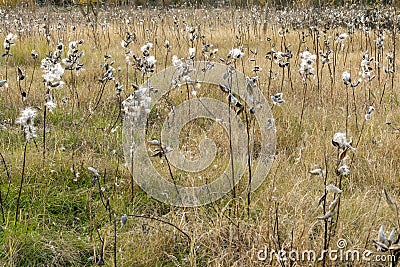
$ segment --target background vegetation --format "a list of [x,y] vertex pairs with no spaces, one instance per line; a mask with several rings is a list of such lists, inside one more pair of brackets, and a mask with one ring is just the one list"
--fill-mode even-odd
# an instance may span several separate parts
[[101,0],[103,1],[95,0],[32,0],[1,0],[0,5],[5,6],[9,6],[24,5],[33,8],[38,4],[43,5],[53,4],[62,6],[76,4],[92,3],[96,5],[121,5],[165,8],[172,7],[196,7],[198,8],[202,6],[217,7],[246,7],[248,8],[254,6],[266,7],[279,9],[288,7],[291,8],[300,8],[321,7],[328,6],[332,7],[345,5],[349,6],[354,5],[361,6],[378,6],[382,5],[399,7],[398,1],[392,0],[220,0],[216,1],[206,0],[190,0],[186,1],[178,0]]
[[[1,154],[0,187],[1,204],[0,265],[9,266],[188,266],[293,266],[294,262],[281,262],[274,258],[270,261],[260,263],[256,254],[266,246],[270,249],[309,249],[336,248],[336,241],[342,238],[347,241],[347,248],[376,251],[372,240],[377,238],[380,226],[385,225],[384,232],[388,237],[391,229],[400,227],[397,205],[400,199],[400,127],[398,58],[400,54],[398,43],[399,15],[393,8],[376,7],[271,10],[258,8],[236,10],[232,8],[184,9],[137,9],[124,7],[72,6],[67,8],[30,6],[30,8],[0,9],[0,37],[3,41],[11,32],[17,35],[9,52],[0,59],[0,80],[8,82],[0,88],[0,150]],[[233,61],[226,56],[232,48],[242,49],[244,56],[236,61],[239,70],[252,77],[257,76],[256,82],[268,99],[281,92],[284,103],[275,106],[271,99],[278,139],[274,165],[264,183],[252,196],[248,204],[244,183],[238,186],[236,196],[229,194],[217,202],[199,208],[177,208],[152,200],[135,183],[126,166],[122,150],[122,126],[121,101],[133,93],[144,80],[140,70],[126,60],[128,50],[142,57],[141,47],[149,42],[153,44],[150,52],[157,60],[154,72],[172,64],[172,55],[187,59],[189,48],[195,48],[195,59],[204,59],[207,54],[211,61]],[[52,89],[51,95],[58,106],[51,113],[44,105],[49,88],[43,82],[41,60],[56,50],[60,40],[65,46],[60,58],[67,58],[69,42],[83,40],[76,53],[85,52],[79,60],[85,70],[66,70],[62,78],[64,87]],[[203,121],[190,127],[191,138],[183,131],[181,139],[187,145],[186,153],[196,156],[198,142],[206,135],[215,140],[221,151],[228,151],[226,135],[214,124]],[[15,123],[25,107],[31,107],[38,113],[33,125],[37,128],[37,138],[27,144],[20,125]],[[343,151],[331,143],[336,132],[347,132],[347,141],[351,138],[355,152],[346,149],[349,174],[339,174],[338,167],[343,164]],[[353,87],[344,83],[341,76],[345,70],[351,74],[353,85],[362,75],[361,62],[367,51],[371,59],[371,76]],[[152,112],[149,126],[154,131],[148,140],[156,137],[160,119],[171,109],[171,102],[163,101]],[[314,75],[302,76],[299,71],[304,50],[315,55]],[[197,94],[212,95],[222,101],[228,101],[220,89],[203,86]],[[374,262],[323,262],[317,265],[382,266]],[[170,95],[174,104],[187,98],[186,89],[177,89]],[[340,201],[333,216],[322,220],[330,205],[340,194]],[[98,80],[106,73],[106,62],[114,68],[112,78],[105,83]],[[168,171],[165,158],[154,157],[153,161],[163,173]],[[344,192],[327,194],[327,184],[334,184]],[[216,56],[202,50],[207,43],[218,49]],[[213,165],[226,165],[228,156],[216,159]],[[331,50],[327,65],[322,63],[323,54]],[[213,178],[217,169],[210,168],[204,175]],[[364,119],[371,106],[375,109],[370,120]],[[293,55],[277,58],[278,51]],[[321,176],[309,173],[320,168]],[[122,40],[131,42],[125,47],[120,46]],[[37,59],[31,56],[32,49],[38,53]],[[256,64],[263,71],[253,72]],[[116,82],[124,88],[118,93]],[[169,40],[169,50],[164,44]]]

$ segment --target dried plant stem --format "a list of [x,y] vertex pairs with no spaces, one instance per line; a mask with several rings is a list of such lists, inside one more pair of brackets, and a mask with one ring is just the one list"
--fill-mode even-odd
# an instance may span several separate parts
[[345,128],[346,138],[348,135],[348,125],[349,109],[349,98],[348,85],[346,85],[346,113],[345,124]]
[[270,95],[270,91],[272,76],[272,65],[273,61],[271,57],[270,61],[268,81],[267,92],[268,96]]
[[72,97],[74,100],[74,104],[75,102],[75,98],[76,100],[77,106],[79,109],[80,105],[79,96],[76,83],[76,78],[73,72],[73,70],[69,71],[71,72],[71,79],[72,93]]
[[[92,236],[93,230],[93,224],[94,226],[93,219],[92,204],[93,194],[92,177],[89,177],[89,182],[90,186],[89,189],[88,202],[89,216],[89,232],[90,242],[94,241],[93,240],[93,234]],[[94,252],[95,254],[95,249]],[[96,258],[95,256],[94,259]]]
[[120,94],[118,94],[117,99],[118,104],[116,108],[118,110],[118,114],[117,117],[114,122],[110,125],[109,130],[110,131],[115,127],[120,120],[122,113],[122,103]]
[[[336,230],[338,226],[340,211],[341,198],[339,197],[336,209],[337,209],[336,218],[334,225],[334,228],[332,229],[333,233],[333,236],[336,232]],[[340,175],[339,179],[338,188],[340,189],[342,186],[342,175]],[[337,195],[336,197],[338,197]]]
[[[294,226],[292,226],[291,231],[290,247],[290,251],[293,251],[294,237]],[[294,265],[295,263],[296,262],[292,259],[290,259],[289,266],[290,267]]]
[[[282,247],[280,242],[279,227],[279,203],[275,202],[275,219],[274,228],[274,232],[276,236],[276,243],[277,251],[281,251]],[[284,267],[285,267],[285,263],[279,256],[278,260],[281,266]]]
[[306,97],[307,87],[307,83],[305,80],[303,83],[303,95],[302,106],[300,118],[300,131],[302,127],[302,125],[303,119],[305,107]]
[[[389,75],[389,73],[387,73],[385,81],[383,85],[383,88],[379,103],[381,105],[383,100],[386,89],[388,79]],[[393,82],[393,77],[392,79],[392,84]],[[393,74],[392,77],[394,76]]]
[[85,119],[83,120],[82,125],[85,125],[87,121],[94,113],[97,108],[98,108],[103,95],[107,81],[103,82],[99,92],[96,98],[96,100],[95,104],[93,108],[89,113]]
[[283,88],[285,76],[285,67],[282,67],[282,77],[281,81],[280,92],[283,92]]
[[[365,125],[366,120],[363,120],[363,121],[360,132],[359,131],[359,135],[356,143],[354,147],[357,148],[362,138],[362,135],[364,131]],[[354,160],[356,154],[354,152],[351,157],[351,159],[350,166],[351,166]]]
[[291,88],[291,92],[294,92],[292,77],[291,78],[290,64],[287,66],[287,69],[289,81]]
[[[9,56],[11,55],[7,54],[6,58],[5,71],[5,79],[8,83],[8,72]],[[9,95],[11,95],[10,88],[11,87],[7,86],[7,95],[11,96]],[[11,101],[12,109],[14,110],[15,108],[14,103],[15,102]]]
[[336,74],[337,58],[338,57],[337,54],[338,44],[335,45],[335,42],[333,45],[333,59],[332,66],[333,64],[332,70],[333,74],[332,76],[334,81],[334,85],[336,82]]
[[3,199],[2,200],[2,195],[0,190],[0,197],[1,213],[3,217],[3,223],[5,219],[4,214],[4,203],[6,203],[8,196],[8,195],[10,191],[11,179],[11,175],[9,171],[8,170],[6,161],[4,158],[3,154],[0,151],[0,154],[1,160],[4,166],[4,170],[6,171],[8,182],[7,188],[7,192]]
[[[114,259],[113,266],[116,267],[117,265],[117,216],[112,207],[110,203],[109,198],[106,199],[102,190],[100,177],[95,177],[98,178],[94,181],[97,182],[100,198],[102,204],[108,213],[109,215],[109,220],[110,224],[112,221],[113,225],[113,237],[114,241],[113,248],[113,261]],[[104,241],[102,241],[102,239],[100,235],[99,235],[103,245],[102,246],[102,251],[100,255],[100,262],[104,257]],[[106,183],[106,175],[107,171],[105,168],[103,178],[103,182]]]
[[147,215],[140,215],[132,214],[128,214],[126,215],[130,217],[143,218],[153,220],[166,224],[173,227],[174,228],[184,235],[189,241],[190,242],[192,242],[192,239],[189,234],[182,230],[181,228],[174,224],[170,222],[166,221],[165,220],[154,217]]
[[30,82],[28,88],[26,96],[28,97],[29,94],[31,89],[34,78],[34,75],[37,68],[37,63],[36,65],[37,60],[38,59],[34,58],[34,63],[33,70],[31,76]]
[[250,217],[250,213],[251,195],[251,187],[252,181],[251,154],[250,139],[250,135],[249,120],[247,110],[245,110],[246,125],[247,141],[247,156],[248,172],[249,176],[248,180],[247,195],[247,212],[249,217]]
[[20,184],[17,201],[16,208],[15,216],[15,220],[14,225],[16,225],[18,220],[19,211],[20,201],[22,190],[22,188],[24,180],[25,173],[26,159],[26,154],[28,142],[25,142],[24,147],[23,159],[22,172],[21,177]]
[[104,263],[104,259],[105,249],[106,244],[104,239],[100,234],[100,233],[99,229],[96,229],[96,231],[100,240],[100,241],[102,245],[101,244],[101,249],[99,257],[99,265]]
[[395,205],[395,209],[397,224],[397,229],[400,229],[400,223],[399,212],[397,203],[395,203],[394,207]]
[[334,87],[334,80],[331,67],[330,68],[330,64],[328,64],[329,75],[330,79],[330,97],[332,102],[332,106],[334,103],[334,99],[333,95]]
[[5,80],[8,80],[8,68],[10,53],[7,53],[6,57],[5,72]]
[[105,87],[107,83],[107,81],[103,81],[100,90],[97,95],[96,97],[96,101],[91,113],[89,114],[93,114],[96,109],[97,109],[99,105],[101,100],[104,93]]
[[354,108],[355,122],[357,130],[358,130],[358,120],[357,107],[355,93],[355,89],[356,88],[352,87],[352,92],[353,98]]
[[[133,202],[134,198],[134,185],[135,183],[132,170],[133,170],[134,166],[133,158],[134,150],[132,147],[130,151],[131,152],[130,155],[131,167],[130,176],[131,194],[131,202]],[[133,144],[134,132],[134,128],[135,127],[131,126],[131,132],[130,134],[132,139],[131,141],[132,146]]]
[[367,236],[365,242],[364,249],[366,249],[367,248],[369,243],[370,243],[370,237],[372,228],[374,227],[377,216],[376,216],[379,209],[382,197],[379,197],[378,202],[376,208],[372,217],[371,226],[369,228]]
[[[229,141],[230,161],[231,169],[232,173],[231,177],[232,181],[232,195],[233,199],[236,199],[236,186],[234,168],[233,148],[232,139],[232,135],[231,108],[231,103],[230,94],[228,97],[228,129]],[[230,75],[229,82],[229,88],[233,87],[232,86],[232,78]],[[236,61],[235,63],[235,70],[236,68]]]
[[179,197],[181,203],[183,203],[183,201],[180,195],[180,194],[177,183],[176,182],[175,178],[172,172],[171,165],[169,161],[163,148],[161,146],[162,151],[162,155],[163,154],[165,159],[167,163],[169,174],[174,184],[175,189],[178,197]]
[[[188,82],[184,83],[186,84],[187,93],[188,109],[188,121],[192,120],[191,119],[191,111],[190,92],[190,88]],[[190,134],[191,136],[192,127],[190,127],[187,132],[186,135],[186,140],[189,140]],[[188,152],[188,146],[186,146],[186,152]]]
[[[327,202],[326,200],[327,190],[326,190],[328,175],[328,161],[326,152],[326,148],[325,147],[324,159],[325,167],[324,184],[324,190],[323,209],[323,214],[326,214],[326,206]],[[324,232],[323,247],[326,251],[329,245],[328,228],[328,221],[326,220],[324,220]],[[326,259],[325,254],[323,258],[322,267],[324,267],[326,264]]]
[[316,50],[315,48],[316,54],[316,67],[317,85],[317,92],[320,96],[321,95],[321,91],[320,86],[322,83],[322,68],[320,72],[319,66],[320,64],[320,56],[318,52],[319,48],[319,32],[316,32],[317,36],[314,40],[314,41],[316,44]]
[[113,253],[114,261],[113,266],[116,267],[117,267],[117,222],[115,214],[114,216],[114,223],[113,221],[114,227],[114,238]]
[[[395,72],[396,70],[396,36],[397,32],[396,31],[396,27],[393,27],[392,29],[392,33],[393,51],[393,58],[392,67]],[[392,73],[391,76],[391,93],[393,96],[394,90],[394,73]]]
[[25,99],[23,95],[23,91],[21,85],[21,80],[18,79],[18,88],[20,93],[21,101],[22,105],[25,106]]
[[[344,59],[343,66],[345,66],[347,61],[347,59],[349,52],[349,47],[351,46],[347,45],[346,47],[346,51],[344,55]],[[351,35],[350,38],[351,39],[352,39]],[[350,64],[351,66],[351,61]]]
[[125,81],[125,88],[129,88],[129,62],[126,62],[126,71],[125,76],[126,74]]
[[72,120],[74,120],[75,114],[75,97],[73,85],[72,86],[73,80],[73,72],[74,71],[70,70],[70,81],[68,86],[70,91],[71,97],[72,102],[71,100],[72,105],[71,110],[71,114]]
[[47,111],[47,107],[45,104],[44,108],[43,119],[43,143],[42,160],[43,167],[44,169],[46,154],[46,131]]
[[[4,224],[5,221],[4,206],[4,202],[2,197],[2,193],[0,189],[0,210],[2,215],[2,220]],[[3,164],[4,166],[5,171],[6,171],[9,182],[9,186],[11,181],[7,166],[4,158],[1,152],[0,151],[0,156]],[[2,183],[0,179],[0,181],[0,188]],[[9,187],[8,185],[8,189],[9,191]],[[7,194],[8,196],[8,191]]]

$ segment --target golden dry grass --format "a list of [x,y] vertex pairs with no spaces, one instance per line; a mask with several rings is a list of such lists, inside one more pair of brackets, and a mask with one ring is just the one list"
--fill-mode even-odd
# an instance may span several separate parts
[[[117,266],[279,266],[278,260],[262,262],[257,259],[257,253],[266,246],[270,249],[323,250],[325,221],[315,219],[324,213],[318,201],[324,191],[323,177],[309,175],[309,171],[319,167],[327,170],[327,183],[333,183],[342,188],[339,219],[326,224],[331,227],[329,248],[336,249],[336,240],[346,239],[348,249],[375,250],[372,243],[382,223],[387,231],[398,226],[398,215],[385,201],[382,190],[386,188],[394,202],[399,202],[400,174],[399,92],[397,68],[392,82],[381,69],[380,76],[355,88],[355,104],[350,87],[348,131],[356,148],[356,153],[349,152],[350,175],[340,179],[335,173],[337,150],[331,142],[334,133],[346,131],[346,88],[341,77],[343,70],[351,71],[353,77],[358,77],[362,56],[368,42],[370,54],[375,57],[377,30],[372,30],[369,39],[358,29],[347,39],[343,51],[334,42],[335,35],[349,31],[344,27],[331,27],[325,32],[337,57],[333,65],[335,82],[331,84],[328,68],[318,63],[319,78],[307,79],[305,101],[302,108],[304,83],[298,71],[300,62],[299,53],[308,48],[315,55],[322,48],[324,35],[320,27],[319,48],[315,45],[316,31],[290,27],[285,39],[278,36],[279,23],[272,20],[275,16],[260,11],[206,10],[137,11],[116,9],[102,10],[97,19],[98,24],[93,29],[94,15],[89,13],[89,24],[78,10],[50,10],[46,8],[35,11],[20,10],[13,15],[11,9],[2,13],[0,40],[10,32],[19,34],[8,65],[8,87],[0,90],[1,151],[11,175],[10,190],[6,170],[0,172],[5,217],[0,234],[0,264],[7,266],[70,266],[95,265],[96,257],[103,254],[106,266],[113,265],[114,225],[102,203],[100,191],[108,198],[117,222]],[[274,93],[283,92],[284,104],[272,107],[277,131],[277,144],[275,162],[263,184],[251,197],[250,214],[247,214],[246,196],[243,192],[247,182],[239,183],[237,200],[230,193],[215,203],[196,208],[177,208],[150,199],[137,185],[133,186],[122,152],[122,121],[117,118],[119,106],[112,81],[107,84],[98,108],[89,119],[88,114],[95,104],[101,86],[98,80],[104,55],[111,55],[116,69],[115,79],[124,85],[123,99],[134,91],[130,84],[143,82],[140,74],[126,65],[124,51],[120,44],[128,31],[136,36],[129,48],[140,56],[140,47],[149,41],[154,44],[151,54],[157,58],[156,72],[171,64],[172,55],[187,57],[190,45],[196,47],[196,59],[201,60],[202,41],[220,49],[215,59],[224,58],[232,47],[243,47],[244,57],[236,62],[237,69],[250,77],[254,64],[247,59],[253,57],[262,70],[258,85],[268,100]],[[63,88],[54,91],[57,108],[47,117],[48,128],[46,159],[42,157],[43,104],[45,92],[41,77],[42,71],[37,68],[45,54],[53,50],[60,39],[67,45],[70,41],[84,39],[82,60],[85,70],[75,77],[79,98],[74,98],[70,71],[65,71]],[[189,155],[197,158],[199,141],[206,136],[214,141],[220,149],[210,169],[199,174],[177,173],[182,184],[200,184],[198,176],[214,178],[229,161],[228,136],[218,124],[204,119],[187,124],[181,133],[182,149]],[[23,138],[19,126],[14,123],[23,107],[16,80],[16,66],[20,66],[27,75],[22,87],[29,87],[34,64],[36,68],[26,106],[38,107],[38,137],[35,144],[29,142],[19,221],[14,226],[16,199],[22,170]],[[285,43],[294,54],[290,62],[290,77],[287,69],[282,83],[282,69],[265,58],[266,52],[282,50]],[[167,103],[161,101],[150,117],[149,139],[158,138],[162,122],[169,111]],[[385,30],[385,52],[399,54],[397,29],[393,39],[391,31]],[[216,88],[204,86],[198,93],[224,100],[224,95]],[[92,183],[89,165],[100,171],[102,190]],[[184,23],[194,26],[201,37],[191,44]],[[165,160],[155,157],[151,162],[168,178],[168,171]],[[174,90],[169,97],[178,103],[186,99],[186,90]],[[367,266],[365,262],[329,262],[327,266]],[[376,108],[371,120],[365,121],[364,116],[371,104]],[[0,62],[0,78],[5,79],[6,64],[4,56]],[[120,215],[131,214],[124,228],[120,226]],[[32,48],[40,53],[36,64],[30,56]],[[168,55],[163,45],[169,39],[172,48]],[[44,24],[48,28],[50,39],[46,42]],[[371,99],[365,96],[369,89],[372,93]],[[269,80],[270,69],[276,78]],[[253,56],[249,49],[259,51]],[[300,42],[303,30],[305,42]],[[305,115],[300,125],[302,109]],[[328,194],[328,204],[334,197]],[[81,175],[74,180],[76,171]],[[4,200],[7,189],[10,195]],[[26,29],[17,33],[18,27]],[[308,263],[298,262],[300,267]],[[186,233],[190,240],[177,229]],[[140,218],[141,214],[151,218]]]

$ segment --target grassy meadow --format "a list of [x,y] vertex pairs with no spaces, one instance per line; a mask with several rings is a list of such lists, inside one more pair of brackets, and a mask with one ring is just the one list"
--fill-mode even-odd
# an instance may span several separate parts
[[[398,205],[400,201],[400,141],[399,78],[398,74],[400,15],[395,9],[380,7],[375,9],[356,7],[321,9],[277,10],[257,8],[245,9],[138,9],[131,7],[28,7],[0,9],[0,40],[4,40],[0,61],[0,266],[396,266],[395,262],[336,261],[326,257],[319,261],[285,261],[275,256],[262,261],[258,258],[260,250],[310,250],[337,249],[338,240],[346,240],[348,250],[369,250],[380,255],[399,255],[397,230],[389,237],[393,228],[400,228]],[[152,75],[172,65],[174,55],[183,61],[206,60],[226,64],[251,77],[266,97],[273,113],[277,138],[274,163],[263,183],[249,198],[246,189],[248,172],[234,190],[216,202],[195,208],[182,208],[162,203],[148,196],[135,182],[125,162],[123,144],[123,101]],[[186,173],[173,168],[169,171],[165,155],[150,157],[153,164],[166,178],[170,174],[182,185],[198,185],[214,179],[229,163],[229,134],[217,123],[207,119],[199,119],[186,124],[179,136],[182,151],[191,158],[199,157],[199,143],[206,137],[215,141],[218,154],[210,167],[200,174]],[[149,112],[147,140],[159,139],[163,121],[174,106],[191,97],[208,96],[228,104],[227,95],[218,86],[206,85],[196,88],[197,94],[189,94],[189,88],[183,84],[173,90]],[[255,121],[248,147],[255,152],[259,133]],[[254,121],[246,105],[238,117]],[[153,57],[156,61],[153,66],[142,67]],[[149,156],[154,153],[148,144]]]

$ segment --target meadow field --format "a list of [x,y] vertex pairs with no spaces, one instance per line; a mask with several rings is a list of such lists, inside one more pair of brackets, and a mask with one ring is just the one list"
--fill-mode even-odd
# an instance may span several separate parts
[[[0,37],[2,41],[0,67],[0,266],[396,266],[400,252],[399,235],[400,169],[399,50],[400,14],[393,6],[344,6],[335,8],[277,9],[257,7],[249,8],[138,8],[134,6],[102,7],[97,5],[51,6],[43,7],[28,5],[14,8],[0,7]],[[241,180],[220,198],[200,205],[179,205],[149,193],[147,180],[150,164],[163,178],[176,186],[200,186],[214,181],[228,169],[227,183],[234,181],[237,164],[232,155],[235,143],[242,144],[244,165]],[[193,120],[202,98],[212,98],[230,109],[226,120],[204,116]],[[207,168],[196,171],[180,170],[178,164],[171,164],[173,153],[178,151],[189,160],[204,159],[209,161]],[[181,112],[189,117],[180,130],[163,137],[164,123]],[[204,75],[221,76],[221,83],[209,84],[200,82],[200,71],[192,71],[197,61],[204,63]],[[176,79],[151,79],[167,68],[177,71]],[[139,149],[140,140],[147,161],[131,156]],[[166,84],[168,92],[164,94],[150,82]],[[234,83],[240,78],[246,82],[240,94]],[[264,149],[263,139],[267,133],[271,149]],[[232,125],[241,122],[241,136]],[[180,143],[169,148],[173,136]],[[214,148],[214,158],[209,158],[209,147]],[[218,66],[226,67],[226,72],[217,72]],[[257,188],[251,188],[252,180],[258,182]]]

